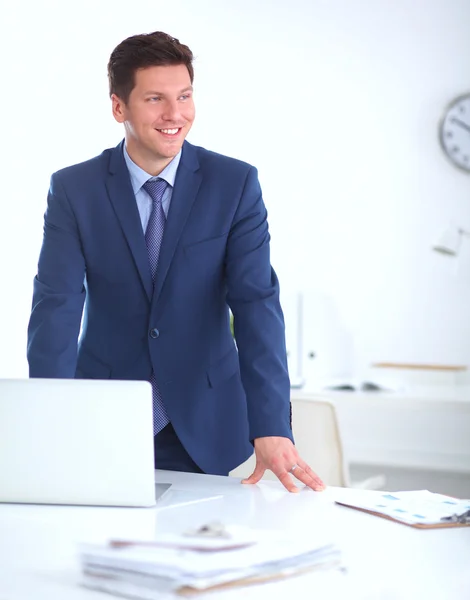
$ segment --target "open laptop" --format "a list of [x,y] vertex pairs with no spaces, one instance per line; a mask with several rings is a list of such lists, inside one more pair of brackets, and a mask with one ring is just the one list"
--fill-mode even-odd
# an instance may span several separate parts
[[149,383],[140,381],[128,381],[65,379],[0,379],[0,503],[24,503],[151,507],[170,488],[170,484],[155,484],[152,412],[152,391]]

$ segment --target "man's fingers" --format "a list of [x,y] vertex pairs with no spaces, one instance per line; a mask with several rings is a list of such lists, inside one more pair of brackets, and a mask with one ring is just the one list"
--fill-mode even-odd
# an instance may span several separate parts
[[291,478],[289,472],[285,471],[278,475],[277,476],[280,481],[289,492],[297,493],[299,492],[299,488],[295,485]]
[[263,476],[265,472],[266,469],[257,463],[254,472],[247,478],[242,480],[241,484],[255,484],[259,482]]
[[309,466],[304,462],[302,467],[299,463],[297,468],[293,471],[293,475],[303,483],[315,491],[323,491],[326,487],[323,482]]

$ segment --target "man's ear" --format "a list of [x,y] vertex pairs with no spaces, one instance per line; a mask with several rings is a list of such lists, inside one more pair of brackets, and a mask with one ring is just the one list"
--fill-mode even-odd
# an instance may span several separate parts
[[115,119],[118,123],[122,123],[126,120],[125,115],[125,105],[124,101],[115,94],[111,95],[112,108],[112,112]]

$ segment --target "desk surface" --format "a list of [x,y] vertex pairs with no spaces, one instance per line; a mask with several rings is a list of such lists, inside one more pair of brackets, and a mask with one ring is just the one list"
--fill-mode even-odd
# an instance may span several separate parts
[[310,389],[304,388],[291,390],[291,396],[295,398],[306,399],[313,397],[319,399],[323,398],[330,400],[346,401],[352,400],[399,403],[416,403],[417,406],[423,403],[431,404],[432,403],[443,403],[452,404],[456,406],[463,405],[462,410],[468,412],[470,405],[470,385],[410,385],[399,391],[362,391],[364,390],[351,391],[328,389],[324,388],[318,389]]
[[[276,482],[264,482],[256,486],[242,486],[238,479],[157,471],[155,480],[175,484],[154,509],[134,509],[52,506],[0,505],[0,600],[105,600],[110,596],[80,588],[77,549],[78,542],[102,542],[111,537],[124,537],[152,539],[156,532],[179,531],[214,519],[264,528],[296,530],[312,536],[327,530],[342,548],[348,573],[317,573],[258,587],[247,588],[243,593],[244,600],[286,598],[310,589],[312,594],[323,599],[424,600],[468,600],[470,596],[470,528],[439,530],[418,530],[333,504],[334,488],[318,494],[304,488],[299,494],[289,494]],[[213,600],[239,598],[236,590],[207,596]]]

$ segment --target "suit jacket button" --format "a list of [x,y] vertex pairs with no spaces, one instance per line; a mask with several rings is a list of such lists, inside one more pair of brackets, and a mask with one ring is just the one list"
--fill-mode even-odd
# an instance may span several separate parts
[[150,330],[149,334],[151,338],[155,339],[159,337],[159,330],[155,328],[154,328]]

